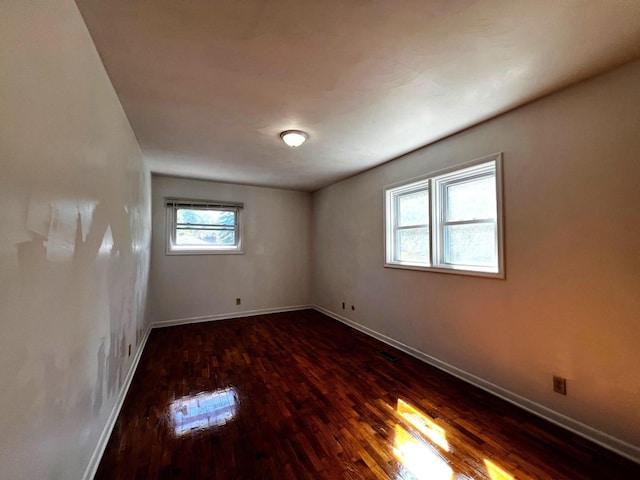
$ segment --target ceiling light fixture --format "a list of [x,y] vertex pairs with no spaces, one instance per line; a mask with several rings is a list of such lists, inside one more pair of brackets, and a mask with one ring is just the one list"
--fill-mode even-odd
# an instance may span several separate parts
[[308,139],[308,135],[306,132],[299,130],[286,130],[281,133],[280,136],[285,143],[289,146],[293,148],[299,147],[301,145]]

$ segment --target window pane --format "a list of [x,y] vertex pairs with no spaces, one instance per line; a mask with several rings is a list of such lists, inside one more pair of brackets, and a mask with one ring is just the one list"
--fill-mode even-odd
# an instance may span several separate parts
[[235,244],[235,231],[232,229],[209,229],[179,228],[176,231],[176,245],[183,246],[227,246]]
[[451,221],[496,218],[496,190],[495,177],[486,177],[480,179],[447,185],[446,190],[446,220]]
[[474,224],[450,225],[444,227],[445,232],[445,263],[457,265],[488,266],[497,267],[496,227],[494,223],[478,223]]
[[235,212],[222,210],[208,209],[195,209],[177,208],[177,223],[183,224],[184,223],[191,224],[210,225],[214,224],[223,225],[228,225],[233,226],[235,221]]
[[398,197],[398,226],[425,225],[429,223],[429,206],[428,189],[416,192],[402,195]]
[[416,228],[414,229],[405,229],[397,231],[396,261],[411,261],[425,263],[429,262],[429,228]]

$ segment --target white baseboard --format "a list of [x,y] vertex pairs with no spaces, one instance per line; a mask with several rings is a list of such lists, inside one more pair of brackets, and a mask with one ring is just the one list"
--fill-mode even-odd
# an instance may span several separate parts
[[156,322],[149,325],[137,349],[121,390],[113,407],[82,478],[84,480],[91,480],[95,477],[100,461],[105,450],[131,384],[133,378],[152,329],[185,324],[227,319],[252,316],[273,313],[278,313],[310,309],[315,308],[311,305],[302,305],[298,306],[281,307],[257,310],[188,318]]
[[128,372],[125,378],[124,383],[119,393],[93,453],[82,478],[84,480],[91,480],[95,477],[100,461],[105,450],[127,394],[138,365],[151,330],[151,326],[148,326],[143,336],[142,340],[139,344]]
[[424,362],[494,395],[544,419],[568,430],[624,457],[640,464],[640,448],[557,412],[454,366],[440,360],[403,343],[378,332],[322,307],[315,305],[312,307],[322,313],[386,344],[394,347]]
[[152,323],[147,329],[137,349],[121,390],[101,434],[93,454],[82,478],[88,480],[93,479],[122,407],[149,336],[151,329],[177,325],[235,318],[310,309],[314,309],[363,333],[398,349],[422,361],[503,399],[540,417],[564,428],[618,454],[640,464],[640,448],[623,441],[521,396],[440,360],[394,339],[317,305],[301,305],[231,313],[164,321]]
[[152,328],[158,328],[181,325],[204,322],[254,316],[267,314],[288,312],[309,309],[313,309],[314,305],[299,305],[295,306],[278,307],[256,310],[242,311],[195,317],[159,321],[151,323]]

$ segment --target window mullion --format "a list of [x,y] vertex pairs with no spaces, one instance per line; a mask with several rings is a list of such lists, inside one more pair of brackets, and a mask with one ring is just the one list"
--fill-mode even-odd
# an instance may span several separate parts
[[456,221],[445,221],[441,222],[443,226],[468,225],[475,224],[483,224],[490,223],[495,224],[496,220],[493,218],[487,218],[485,219],[460,220]]
[[[180,201],[172,201],[171,203],[167,202],[167,254],[242,253],[241,243],[242,239],[240,213],[243,204],[222,204],[205,202],[195,203]],[[232,223],[227,222],[232,219]],[[221,221],[226,223],[217,223]]]
[[178,206],[174,206],[172,210],[171,225],[171,245],[175,245],[177,242],[177,216]]
[[398,230],[404,230],[422,228],[428,228],[429,226],[429,224],[413,224],[411,225],[399,226],[395,229]]
[[434,248],[433,237],[433,229],[434,221],[432,212],[433,200],[433,180],[428,178],[427,185],[428,213],[428,219],[429,223],[428,228],[428,242],[429,246],[428,263],[429,266],[433,266],[434,262],[433,259]]
[[399,199],[400,195],[393,195],[393,228],[392,243],[393,241],[392,249],[393,247],[392,253],[393,251],[392,257],[394,261],[399,261],[398,248],[398,228],[399,206]]
[[[399,183],[385,187],[387,205],[386,234],[388,239],[386,257],[390,267],[411,268],[472,275],[492,276],[504,278],[502,244],[502,184],[501,169],[502,155],[498,153],[416,179],[412,182]],[[418,220],[417,214],[426,202],[428,222],[401,226],[401,221]],[[495,189],[495,217],[493,211],[492,189]],[[495,254],[491,252],[490,242],[494,244]],[[484,218],[474,218],[475,214]]]
[[198,223],[176,223],[176,227],[178,228],[193,227],[197,228],[206,229],[212,228],[213,229],[220,228],[224,228],[233,229],[235,225],[235,221],[233,225],[229,224],[220,224]]
[[438,191],[440,203],[440,219],[438,223],[440,242],[439,241],[438,258],[438,265],[441,266],[447,264],[449,259],[446,246],[448,242],[446,236],[447,208],[448,207],[447,203],[446,190],[447,185],[443,182],[438,182],[439,186],[439,191]]
[[444,239],[445,235],[444,222],[446,218],[446,202],[444,193],[445,185],[441,182],[437,180],[433,180],[434,188],[434,202],[435,200],[434,212],[436,217],[434,221],[436,224],[434,230],[434,266],[442,265],[445,261],[444,245],[445,243]]

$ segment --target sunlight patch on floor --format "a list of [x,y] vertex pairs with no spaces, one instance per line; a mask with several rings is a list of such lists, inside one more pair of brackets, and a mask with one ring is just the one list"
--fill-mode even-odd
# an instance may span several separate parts
[[490,478],[492,480],[514,480],[514,477],[503,470],[495,464],[489,460],[485,459],[484,462]]
[[396,425],[395,430],[395,440],[393,452],[398,461],[419,480],[453,480],[453,471],[446,460],[441,457],[433,447],[414,437],[410,434],[400,425]]
[[449,451],[449,445],[446,439],[445,430],[424,414],[411,405],[400,399],[398,399],[397,406],[397,412],[406,420],[435,444],[446,451]]

